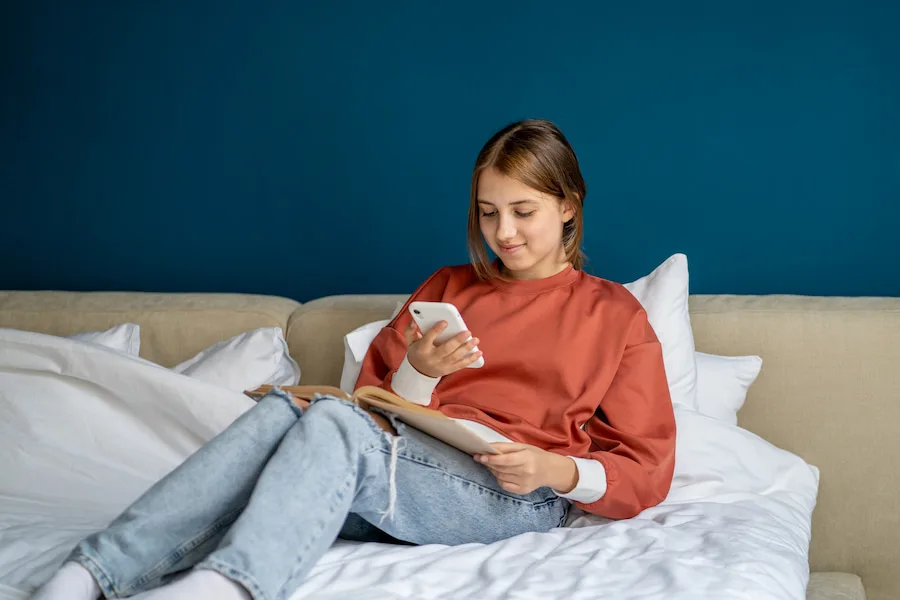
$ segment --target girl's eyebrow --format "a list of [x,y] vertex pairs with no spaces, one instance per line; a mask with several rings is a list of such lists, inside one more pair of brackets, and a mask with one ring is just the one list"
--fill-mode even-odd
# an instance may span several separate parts
[[[528,203],[534,203],[538,201],[531,199],[524,199],[522,200],[514,201],[509,204],[510,206],[514,206],[523,204]],[[480,204],[486,204],[492,206],[494,206],[490,201],[479,199],[476,201]]]

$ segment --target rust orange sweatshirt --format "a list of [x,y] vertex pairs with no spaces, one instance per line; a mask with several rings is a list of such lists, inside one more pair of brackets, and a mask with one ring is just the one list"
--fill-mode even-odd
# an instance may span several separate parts
[[[479,369],[465,369],[436,380],[415,372],[406,360],[406,344],[402,332],[411,319],[406,306],[375,338],[365,358],[357,385],[379,385],[415,401],[392,387],[392,382],[406,391],[413,387],[427,390],[421,402],[453,418],[481,425],[509,439],[575,458],[580,480],[573,495],[560,494],[590,513],[616,519],[628,518],[662,501],[668,493],[673,475],[675,452],[675,422],[659,342],[640,303],[623,286],[570,268],[543,280],[479,282],[471,265],[442,268],[421,285],[408,301],[441,301],[455,304],[473,335],[478,337],[486,365]],[[584,497],[585,486],[601,492]],[[583,480],[600,478],[600,486]],[[400,377],[407,379],[400,387]]]

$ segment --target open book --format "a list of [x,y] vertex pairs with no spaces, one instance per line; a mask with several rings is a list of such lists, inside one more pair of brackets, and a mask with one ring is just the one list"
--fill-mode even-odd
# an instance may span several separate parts
[[[471,455],[478,454],[499,454],[498,450],[463,425],[435,410],[410,402],[395,394],[375,386],[362,386],[350,395],[336,387],[323,385],[301,385],[297,386],[278,386],[298,399],[309,400],[318,394],[338,397],[355,403],[364,409],[374,407],[393,414],[402,422]],[[253,399],[258,399],[266,395],[274,386],[264,385],[256,389],[244,393]]]

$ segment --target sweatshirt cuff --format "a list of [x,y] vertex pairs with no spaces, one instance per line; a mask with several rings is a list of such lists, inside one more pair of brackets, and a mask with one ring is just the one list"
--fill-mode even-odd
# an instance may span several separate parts
[[407,400],[416,404],[427,406],[431,403],[433,393],[441,378],[431,378],[419,372],[409,363],[408,358],[404,357],[403,361],[391,379],[391,387],[396,394]]
[[557,496],[585,504],[590,504],[599,500],[605,495],[607,487],[607,480],[605,468],[599,460],[574,457],[569,457],[575,462],[579,478],[575,488],[567,493],[556,492]]

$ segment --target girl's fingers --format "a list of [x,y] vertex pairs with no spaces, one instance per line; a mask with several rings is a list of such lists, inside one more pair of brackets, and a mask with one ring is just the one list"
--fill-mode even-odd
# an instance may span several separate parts
[[503,489],[509,492],[517,494],[524,494],[524,488],[520,485],[516,483],[504,481],[499,482]]
[[421,337],[418,333],[417,327],[415,322],[411,322],[404,330],[404,336],[406,343],[408,347],[411,345]]
[[481,351],[479,351],[464,357],[454,365],[458,370],[467,367],[477,361],[483,354]]
[[471,336],[471,333],[467,331],[463,331],[452,338],[446,341],[438,347],[439,356],[446,358],[452,357],[453,354],[461,349],[467,342]]
[[508,476],[508,475],[490,468],[492,475],[496,478],[498,482],[503,483],[508,483],[510,484],[515,483],[513,478]]
[[422,341],[430,346],[433,345],[435,340],[439,334],[445,330],[448,325],[446,321],[441,321],[438,323],[422,336]]
[[511,453],[496,455],[481,455],[480,461],[491,468],[505,468],[518,467],[526,463],[527,458],[523,456],[519,456],[520,452],[509,452]]
[[519,473],[522,469],[516,468],[489,467],[489,469],[494,475],[498,477],[503,476],[514,476]]
[[455,351],[448,356],[448,360],[454,363],[458,362],[466,358],[471,352],[474,347],[478,344],[479,340],[476,338],[472,338],[472,339],[458,347]]

